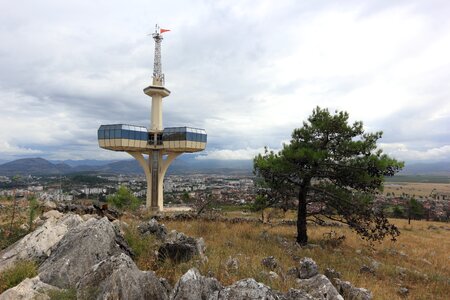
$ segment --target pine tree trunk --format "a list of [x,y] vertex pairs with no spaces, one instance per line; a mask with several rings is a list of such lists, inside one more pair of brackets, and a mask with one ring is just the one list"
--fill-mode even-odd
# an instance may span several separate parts
[[307,192],[305,188],[300,188],[299,193],[298,199],[299,201],[298,205],[297,224],[297,238],[296,240],[298,244],[303,246],[307,244],[308,240],[307,233],[307,225],[306,221],[307,213],[306,196]]

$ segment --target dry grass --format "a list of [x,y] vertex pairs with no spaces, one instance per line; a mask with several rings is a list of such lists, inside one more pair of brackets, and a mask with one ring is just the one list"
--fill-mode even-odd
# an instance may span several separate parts
[[[377,299],[401,299],[397,292],[401,286],[410,288],[408,299],[447,299],[450,292],[450,259],[449,255],[450,243],[450,225],[443,223],[414,221],[409,226],[405,220],[392,220],[403,231],[397,242],[386,241],[371,247],[346,227],[337,228],[309,226],[310,243],[322,246],[310,248],[301,248],[292,243],[295,239],[295,226],[273,226],[256,223],[247,223],[235,224],[198,220],[182,222],[176,221],[165,222],[167,227],[197,237],[202,237],[206,240],[208,263],[194,261],[177,265],[169,263],[158,265],[151,256],[156,248],[155,244],[149,247],[144,259],[138,256],[137,263],[141,269],[154,269],[159,276],[165,277],[173,284],[190,268],[195,266],[204,274],[211,273],[225,285],[230,284],[239,279],[252,277],[276,289],[285,291],[296,285],[294,281],[283,276],[289,268],[296,265],[298,259],[306,256],[315,259],[323,273],[327,266],[342,272],[343,279],[352,282],[355,286],[369,288]],[[279,267],[274,271],[280,275],[280,279],[272,280],[263,272],[269,272],[261,264],[262,258],[273,255],[279,261]],[[327,244],[325,236],[333,229],[337,235],[345,234],[346,240],[339,246]],[[371,264],[373,260],[380,263],[375,275],[359,273],[361,266]],[[238,258],[240,265],[237,271],[227,269],[226,262],[229,257]],[[428,229],[429,224],[438,229]],[[406,268],[404,272],[400,268]]]
[[[313,258],[318,264],[322,273],[327,266],[341,272],[343,279],[352,282],[355,286],[369,288],[377,299],[403,299],[396,293],[401,285],[410,288],[408,299],[449,299],[450,292],[450,224],[437,222],[413,221],[408,225],[406,220],[391,220],[402,230],[397,242],[386,241],[371,247],[346,227],[335,228],[314,226],[309,226],[308,231],[310,243],[323,246],[311,248],[302,248],[295,246],[295,226],[274,226],[257,223],[245,223],[233,224],[222,222],[212,222],[199,220],[183,222],[177,221],[164,222],[169,230],[175,229],[191,236],[204,238],[207,246],[208,263],[193,261],[176,265],[169,263],[160,264],[156,261],[154,252],[159,245],[153,237],[142,238],[136,231],[136,226],[140,221],[131,214],[127,214],[121,219],[130,225],[127,235],[127,240],[136,251],[135,261],[141,270],[155,270],[159,276],[166,277],[173,285],[190,267],[196,267],[204,274],[211,273],[226,286],[239,279],[252,277],[276,289],[284,291],[295,286],[295,281],[282,276],[289,268],[296,265],[299,258],[307,256]],[[281,276],[276,280],[271,280],[262,272],[269,272],[261,264],[262,258],[273,255],[279,261],[279,268],[274,271]],[[341,245],[333,246],[325,242],[325,236],[333,229],[338,236],[343,234],[347,237]],[[362,265],[370,265],[373,259],[381,264],[374,275],[360,274],[359,270]],[[229,257],[238,258],[240,265],[237,271],[227,269],[225,263]],[[261,214],[251,214],[235,211],[226,214],[231,217],[240,217],[259,218]],[[21,207],[20,219],[17,224],[26,223],[27,208]],[[8,224],[10,210],[2,211],[0,215],[4,225]],[[291,219],[295,217],[294,212],[289,212],[283,217]],[[284,215],[275,212],[271,214],[276,218]],[[150,218],[149,214],[140,217]],[[407,269],[401,272],[399,268]]]

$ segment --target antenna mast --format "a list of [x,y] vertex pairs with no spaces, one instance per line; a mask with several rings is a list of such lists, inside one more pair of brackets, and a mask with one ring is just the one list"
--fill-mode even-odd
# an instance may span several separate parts
[[163,37],[161,33],[160,27],[156,24],[155,28],[155,32],[151,35],[155,41],[155,50],[154,59],[153,80],[153,84],[156,85],[164,86],[164,74],[162,73],[161,56],[161,43],[163,39]]

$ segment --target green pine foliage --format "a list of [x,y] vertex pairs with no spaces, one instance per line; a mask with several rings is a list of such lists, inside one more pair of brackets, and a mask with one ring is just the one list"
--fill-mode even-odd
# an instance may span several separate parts
[[[403,163],[391,158],[378,149],[376,143],[382,136],[382,132],[366,133],[363,128],[363,123],[359,120],[350,125],[348,113],[342,111],[331,114],[328,110],[317,107],[302,127],[294,129],[290,143],[283,145],[282,150],[277,153],[267,150],[254,158],[254,171],[258,179],[259,195],[265,197],[267,202],[275,205],[293,198],[298,200],[297,213],[297,243],[306,244],[308,239],[306,222],[307,216],[312,216],[320,223],[324,217],[347,224],[364,238],[373,241],[380,241],[389,234],[393,240],[400,233],[395,226],[390,224],[380,211],[375,211],[371,204],[375,193],[382,190],[382,186],[385,176],[392,176],[403,168]],[[315,211],[306,209],[314,203]]]

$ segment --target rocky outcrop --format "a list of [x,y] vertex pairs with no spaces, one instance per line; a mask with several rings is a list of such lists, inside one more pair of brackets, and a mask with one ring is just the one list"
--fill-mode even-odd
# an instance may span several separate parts
[[122,253],[108,258],[91,267],[89,271],[81,278],[77,285],[77,299],[147,299],[164,300],[168,299],[168,294],[166,289],[154,272],[146,272],[140,271],[130,257]]
[[[277,300],[311,299],[334,300],[348,299],[355,300],[372,300],[370,291],[355,287],[348,282],[340,279],[340,273],[328,268],[325,275],[319,274],[317,264],[310,258],[301,258],[297,267],[291,268],[285,274],[273,256],[266,257],[261,263],[269,270],[261,272],[269,282],[284,280],[287,275],[296,279],[296,287],[283,294],[252,278],[243,279],[225,287],[215,278],[202,276],[197,269],[192,268],[180,278],[173,289],[165,279],[157,277],[154,272],[140,271],[131,258],[133,254],[121,234],[124,224],[118,220],[111,222],[105,217],[87,215],[85,222],[80,216],[72,214],[64,215],[56,211],[48,211],[42,218],[44,224],[32,233],[2,252],[0,267],[11,264],[18,259],[37,260],[41,263],[37,277],[25,280],[17,286],[4,292],[0,299],[49,299],[48,293],[52,290],[63,293],[65,288],[75,291],[78,299],[131,299],[192,300],[202,299],[209,300],[270,299]],[[162,241],[157,255],[160,260],[168,259],[174,262],[183,262],[198,257],[202,261],[206,260],[205,251],[206,247],[203,238],[197,239],[176,231],[168,233],[164,226],[152,220],[140,229],[142,234],[154,234]],[[239,260],[230,256],[224,265],[228,271],[239,272]]]
[[113,226],[106,217],[99,220],[95,219],[91,219],[79,225],[71,230],[63,237],[49,257],[39,268],[39,274],[42,281],[56,286],[62,288],[74,288],[79,280],[89,271],[91,267],[112,256],[123,253],[130,255],[128,247],[121,236],[115,231]]
[[115,220],[121,216],[120,212],[110,207],[106,204],[100,205],[95,204],[90,206],[71,204],[73,203],[69,203],[67,204],[58,204],[55,209],[63,213],[66,213],[70,212],[75,213],[82,215],[87,214],[93,214],[97,215],[101,217],[107,217],[111,221]]
[[38,276],[32,278],[27,278],[18,285],[6,291],[0,295],[0,300],[23,299],[47,300],[51,298],[46,293],[52,290],[59,290],[58,288],[47,284],[42,282]]
[[174,288],[170,297],[171,300],[190,300],[205,299],[212,300],[218,299],[219,292],[223,289],[222,285],[218,281],[217,279],[202,276],[196,268],[192,268],[182,276],[176,284]]
[[321,274],[319,274],[307,279],[297,279],[297,288],[298,288],[306,292],[315,299],[324,300],[344,300],[344,298],[340,295],[336,289],[330,281],[326,276]]
[[263,284],[256,281],[252,278],[240,280],[229,286],[223,289],[219,294],[218,300],[235,300],[258,299],[262,299],[273,300],[284,299],[281,293],[275,292],[269,287]]
[[0,272],[9,267],[18,260],[33,260],[38,262],[42,262],[49,257],[56,246],[69,230],[69,229],[77,226],[83,222],[80,216],[72,214],[63,215],[56,211],[50,211],[44,214],[44,217],[47,218],[43,225],[27,235],[19,241],[4,250],[0,252]]
[[334,279],[337,290],[346,300],[371,300],[373,297],[371,292],[367,290],[367,289],[354,287],[351,283],[347,281],[343,281],[337,278]]
[[206,246],[203,238],[196,239],[192,237],[187,236],[183,233],[178,232],[174,230],[167,235],[164,243],[159,247],[158,252],[158,259],[162,261],[168,259],[176,263],[190,261],[194,256],[198,255],[202,261],[208,260],[205,254]]
[[318,269],[317,265],[313,259],[307,257],[303,257],[299,262],[298,273],[298,275],[300,279],[307,279],[317,275],[318,273]]
[[141,234],[145,235],[149,234],[154,235],[159,239],[164,241],[167,235],[167,231],[166,227],[162,224],[159,224],[156,219],[152,218],[149,222],[145,223],[142,224],[138,226],[138,229]]

